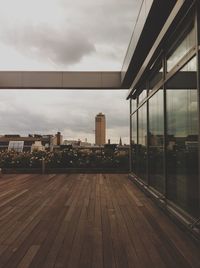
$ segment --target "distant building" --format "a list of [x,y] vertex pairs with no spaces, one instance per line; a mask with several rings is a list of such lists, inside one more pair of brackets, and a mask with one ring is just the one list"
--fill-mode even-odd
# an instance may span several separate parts
[[87,141],[86,139],[83,143],[81,140],[64,140],[63,143],[63,145],[72,145],[72,147],[87,147],[91,146],[91,143],[87,142]]
[[38,141],[38,138],[32,137],[19,137],[21,136],[15,137],[17,136],[13,137],[12,136],[8,137],[8,135],[7,135],[0,137],[0,150],[13,150],[17,152],[27,151],[31,151],[31,148],[33,144],[37,141]]
[[69,145],[76,146],[80,146],[80,140],[64,140],[63,143],[63,145]]
[[24,141],[9,141],[8,146],[8,150],[11,151],[22,152],[24,148]]
[[13,150],[17,152],[27,151],[38,150],[45,150],[43,149],[50,150],[52,145],[52,141],[53,135],[42,135],[34,134],[30,134],[26,137],[22,137],[19,135],[8,135],[0,136],[0,150]]
[[80,145],[80,146],[84,147],[88,147],[91,146],[91,143],[90,143],[86,141],[82,142],[81,140]]
[[96,115],[95,120],[95,144],[98,145],[102,145],[106,144],[106,122],[105,115],[101,113],[100,113]]
[[59,146],[63,144],[63,135],[62,137],[61,132],[57,132],[57,133],[52,139],[52,145],[55,146]]
[[42,145],[42,141],[35,141],[35,143],[33,143],[31,147],[31,151],[45,151],[45,146]]
[[119,145],[122,146],[122,140],[120,136],[120,138]]

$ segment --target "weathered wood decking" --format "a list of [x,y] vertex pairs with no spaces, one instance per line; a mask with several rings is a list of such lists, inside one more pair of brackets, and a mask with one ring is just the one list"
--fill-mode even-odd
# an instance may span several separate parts
[[200,268],[200,248],[181,230],[147,197],[134,185],[128,180],[126,175],[79,174],[41,175],[24,175],[4,175],[0,180],[0,267],[11,268],[18,267],[22,268],[31,267],[43,268],[64,267],[74,268],[79,267],[124,267],[141,267],[145,268],[154,267],[160,268],[165,267],[176,268],[193,267]]

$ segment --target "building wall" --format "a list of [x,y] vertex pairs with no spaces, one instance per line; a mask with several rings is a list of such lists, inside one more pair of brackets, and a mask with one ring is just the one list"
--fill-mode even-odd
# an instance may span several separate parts
[[98,145],[104,145],[106,142],[106,122],[105,115],[101,113],[100,113],[96,116],[95,121],[95,144]]
[[54,136],[53,136],[51,141],[53,146],[58,146],[63,144],[63,137],[60,132],[56,132],[58,133]]
[[[30,135],[27,137],[22,137],[19,135],[7,135],[0,137],[0,151],[9,149],[9,143],[11,142],[15,142],[15,143],[19,142],[23,142],[24,144],[24,145],[17,149],[17,143],[15,147],[14,145],[16,152],[19,148],[19,152],[20,151],[22,147],[23,151],[31,151],[32,149],[31,150],[32,145],[33,145],[39,141],[40,142],[41,142],[42,147],[42,151],[44,146],[48,151],[51,144],[51,138],[54,136],[50,135],[41,135],[33,134],[35,135]],[[12,145],[10,148],[14,149]]]
[[193,7],[180,26],[173,31],[160,49],[160,57],[156,59],[153,65],[149,70],[149,75],[144,78],[140,83],[141,89],[131,101],[131,171],[135,176],[154,191],[163,196],[179,210],[195,218],[200,217],[200,197],[199,160],[199,99],[198,76],[199,78],[198,50],[197,33],[199,25],[199,20],[195,22],[196,18],[195,13],[195,7]]

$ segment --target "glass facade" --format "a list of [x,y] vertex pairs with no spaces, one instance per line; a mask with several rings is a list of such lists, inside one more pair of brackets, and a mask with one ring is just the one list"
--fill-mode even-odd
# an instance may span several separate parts
[[196,42],[196,38],[194,26],[193,26],[189,33],[186,36],[180,43],[173,53],[168,57],[167,62],[167,70],[170,71],[188,51],[194,47]]
[[[197,32],[196,25],[194,28],[194,18],[190,17],[187,28],[185,22],[177,32],[172,33],[173,38],[168,39],[168,45],[162,48],[162,53],[158,60],[149,69],[148,75],[140,84],[148,85],[145,90],[138,88],[138,98],[139,108],[133,107],[131,119],[132,121],[132,159],[133,161],[132,172],[148,186],[155,190],[156,193],[160,193],[173,207],[179,211],[187,214],[194,218],[200,218],[200,189],[199,160],[200,151],[199,144],[199,89],[197,75],[199,71],[199,67],[197,63],[197,53],[198,49],[195,49]],[[148,91],[148,98],[146,93]],[[178,66],[178,68],[172,67]]]
[[138,136],[137,155],[137,167],[138,175],[142,180],[147,181],[147,107],[146,102],[138,111]]
[[[172,86],[177,84],[176,80],[180,78],[180,74],[184,80],[184,75],[191,76],[190,80],[191,86],[195,85],[196,79],[196,72],[193,76],[192,64],[196,60],[192,60],[179,72],[175,75],[171,81],[167,84],[166,97],[167,109],[166,107],[167,119],[167,186],[168,198],[185,210],[194,215],[198,215],[198,113],[197,92],[197,88],[188,88],[189,84],[184,88],[172,88]],[[193,65],[193,70],[195,70],[196,64]]]
[[152,98],[150,98],[149,103],[149,130],[148,134],[149,146],[149,182],[150,186],[154,187],[154,188],[162,193],[164,192],[164,173],[163,164],[164,158],[163,160],[164,152],[164,121],[163,98],[163,90],[160,90],[154,94]]
[[131,143],[132,155],[132,167],[135,169],[133,170],[137,170],[137,165],[136,167],[137,161],[137,113],[135,113],[132,117],[132,139]]
[[[147,91],[148,90],[144,89],[143,90],[139,96],[138,99],[138,103],[141,104],[147,96]],[[146,88],[146,87],[145,86],[145,88]]]
[[151,70],[152,74],[152,75],[149,79],[149,86],[148,90],[149,94],[153,91],[155,86],[163,79],[163,71],[162,62],[163,61],[159,60],[157,62],[156,60],[155,66],[153,66]]

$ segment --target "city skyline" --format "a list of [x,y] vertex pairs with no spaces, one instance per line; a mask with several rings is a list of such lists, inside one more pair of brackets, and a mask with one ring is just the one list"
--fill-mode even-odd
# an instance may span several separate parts
[[[32,90],[26,91],[20,91],[21,98],[19,98],[19,91],[12,90],[5,94],[1,90],[0,109],[0,121],[1,129],[0,134],[7,134],[18,133],[22,135],[27,135],[32,133],[47,134],[57,133],[58,130],[62,133],[65,139],[78,139],[85,140],[86,137],[90,143],[95,143],[95,116],[101,111],[106,114],[107,120],[107,140],[110,139],[112,143],[118,143],[121,135],[123,143],[129,144],[129,121],[127,116],[129,109],[126,101],[124,101],[126,95],[126,91],[90,91],[87,101],[84,101],[85,91],[66,91],[62,92],[62,100],[59,95],[60,91],[40,91],[40,98],[38,98],[37,92]],[[109,103],[113,102],[113,98],[119,100],[111,106],[107,104],[102,110],[102,102]],[[73,97],[78,95],[80,99]],[[53,97],[48,98],[49,94]]]
[[[0,0],[1,5],[0,16],[0,70],[70,70],[75,71],[80,70],[103,71],[120,70],[123,63],[124,56],[139,12],[141,1],[131,0],[99,0],[95,1],[87,0],[83,2],[79,0],[71,1],[56,0],[30,1],[21,0],[17,1],[10,0],[5,2]],[[118,142],[120,135],[125,143],[129,142],[129,133],[128,112],[126,97],[128,91],[75,91],[52,91],[0,90],[0,118],[1,132],[28,134],[33,132],[46,133],[61,131],[66,138],[79,138],[84,140],[86,136],[90,142],[94,142],[94,116],[100,111],[107,114],[108,122],[107,135],[113,142]],[[112,110],[109,104],[112,103]]]

